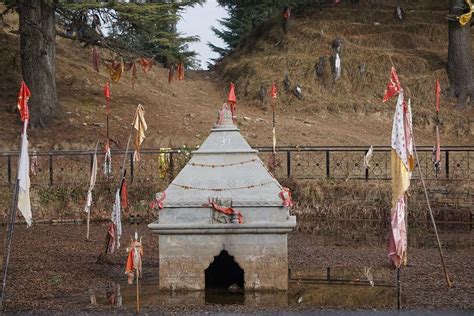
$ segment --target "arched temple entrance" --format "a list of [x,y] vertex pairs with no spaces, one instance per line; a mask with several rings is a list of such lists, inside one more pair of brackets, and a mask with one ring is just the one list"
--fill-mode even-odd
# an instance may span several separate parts
[[234,257],[229,255],[229,254],[226,250],[222,250],[219,255],[214,257],[214,260],[205,271],[205,289],[227,289],[231,286],[235,284],[241,289],[244,290],[244,270],[235,262]]

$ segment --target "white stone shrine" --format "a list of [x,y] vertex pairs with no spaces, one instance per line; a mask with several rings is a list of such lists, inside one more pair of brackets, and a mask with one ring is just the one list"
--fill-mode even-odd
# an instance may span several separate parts
[[265,290],[274,289],[283,290],[288,288],[288,266],[287,235],[296,225],[296,217],[290,215],[288,193],[267,170],[257,155],[257,151],[251,148],[232,121],[231,113],[226,106],[219,113],[219,121],[199,149],[193,152],[192,158],[176,177],[162,195],[162,208],[159,212],[158,220],[148,225],[153,232],[159,235],[159,283],[161,289],[184,289],[227,288],[233,284],[245,289]]

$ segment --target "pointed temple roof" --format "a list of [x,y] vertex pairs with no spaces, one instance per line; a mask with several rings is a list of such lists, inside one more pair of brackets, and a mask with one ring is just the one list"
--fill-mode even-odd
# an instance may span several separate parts
[[183,207],[199,207],[207,203],[210,198],[231,199],[234,206],[282,206],[282,200],[279,195],[282,190],[281,184],[268,172],[263,163],[257,155],[257,150],[252,149],[240,133],[239,129],[233,124],[232,115],[228,107],[224,106],[219,113],[218,123],[211,129],[211,133],[198,150],[192,152],[193,156],[187,164],[176,177],[165,191],[166,195],[164,202],[164,208]]

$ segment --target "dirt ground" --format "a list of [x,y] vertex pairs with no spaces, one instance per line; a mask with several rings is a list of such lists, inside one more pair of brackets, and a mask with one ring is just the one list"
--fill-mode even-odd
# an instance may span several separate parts
[[[96,263],[97,256],[103,249],[106,230],[106,223],[92,224],[90,242],[85,241],[85,225],[36,225],[28,229],[23,225],[18,225],[15,230],[12,254],[4,304],[7,312],[45,311],[52,312],[110,312],[131,313],[135,310],[133,303],[118,307],[107,304],[106,293],[112,282],[120,284],[123,293],[134,293],[134,285],[127,285],[124,270],[126,256],[125,245],[106,263]],[[446,263],[455,287],[448,289],[445,285],[437,249],[432,247],[424,248],[409,248],[409,264],[402,272],[403,307],[407,309],[448,310],[474,310],[474,270],[471,265],[474,260],[474,247],[472,243],[466,247],[445,249]],[[387,262],[384,243],[373,245],[349,238],[331,238],[295,232],[289,235],[289,260],[292,276],[312,274],[330,267],[334,270],[345,268],[360,269],[371,267],[385,275],[395,275]],[[307,311],[331,308],[340,309],[374,309],[369,300],[344,306],[313,305],[309,302],[302,304],[235,304],[231,305],[184,303],[178,299],[179,293],[165,303],[152,303],[160,300],[143,300],[142,311],[171,313],[192,312],[236,312]],[[144,276],[142,282],[150,287],[157,286],[159,265],[158,256],[158,239],[142,223],[137,230],[143,235],[144,249]],[[123,237],[124,245],[135,228],[125,223]],[[395,309],[395,297],[393,301],[376,306],[383,309]],[[295,295],[310,297],[309,290],[300,290]],[[90,304],[91,292],[97,297],[97,305]],[[330,285],[329,290],[338,291],[340,285]],[[472,240],[472,231],[463,232]],[[153,293],[154,298],[161,296],[157,291]],[[386,281],[393,283],[391,277]],[[124,297],[124,301],[131,298]]]
[[[148,128],[142,148],[196,146],[203,142],[216,119],[218,110],[226,100],[229,81],[211,71],[187,71],[185,81],[174,81],[168,85],[168,72],[162,66],[156,65],[146,74],[137,68],[138,78],[133,86],[130,73],[123,73],[121,81],[111,83],[111,99],[110,136],[113,141],[112,149],[125,148],[136,106],[140,103],[145,107]],[[342,93],[338,100],[340,111],[323,110],[328,102],[317,93],[305,103],[289,102],[282,91],[277,105],[276,118],[277,145],[285,146],[374,145],[389,145],[393,115],[380,100],[380,96],[373,97],[374,91],[382,93],[389,73],[382,72],[379,86],[372,88],[370,104],[351,93]],[[57,74],[58,97],[63,113],[49,129],[33,129],[29,131],[30,149],[47,150],[75,149],[80,150],[93,149],[97,141],[104,142],[106,137],[103,87],[110,78],[103,63],[98,74],[91,66],[91,49],[78,42],[57,37]],[[12,136],[0,139],[0,150],[18,150],[20,120],[14,110],[21,77],[16,15],[8,14],[4,17],[9,27],[0,28],[0,96],[0,134]],[[243,134],[252,146],[270,146],[272,142],[272,117],[270,105],[259,105],[252,99],[244,98],[244,86],[236,85],[238,124]],[[435,140],[434,127],[431,118],[415,117],[415,132],[417,145],[433,145]],[[473,145],[472,133],[461,133],[454,128],[441,134],[443,145]],[[462,119],[473,117],[472,108],[464,111],[450,111],[446,118]],[[99,48],[101,58],[111,58],[110,52]],[[443,99],[443,109],[452,107],[450,103]],[[463,125],[462,130],[469,130],[469,122]],[[311,70],[315,56],[311,55]],[[352,103],[358,110],[351,110]],[[34,116],[34,108],[30,110]]]

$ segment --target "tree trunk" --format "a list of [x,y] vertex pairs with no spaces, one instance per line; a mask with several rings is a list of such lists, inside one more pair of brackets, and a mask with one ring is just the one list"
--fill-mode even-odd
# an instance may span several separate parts
[[45,0],[21,0],[19,3],[21,63],[23,79],[30,89],[32,95],[29,102],[30,108],[30,124],[34,127],[46,127],[60,112],[57,96],[55,72],[55,16],[53,4],[57,1]]
[[[449,21],[449,37],[448,60],[448,76],[450,84],[450,95],[454,97],[458,98],[458,106],[463,107],[467,101],[469,98],[471,103],[474,102],[474,78],[473,73],[470,28],[470,22],[464,26],[461,26],[458,21]],[[452,14],[459,15],[463,13],[461,8],[462,8],[465,2],[464,0],[449,0],[449,13]]]

